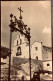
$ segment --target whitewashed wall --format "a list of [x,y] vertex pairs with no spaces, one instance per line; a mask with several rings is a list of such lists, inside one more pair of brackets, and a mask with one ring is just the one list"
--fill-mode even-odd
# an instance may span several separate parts
[[1,58],[1,62],[3,63],[7,63],[6,64],[2,64],[1,67],[1,69],[6,68],[10,67],[9,66],[9,58],[8,55],[6,59]]
[[[37,42],[35,41],[31,48],[31,56],[33,59],[37,58],[35,57],[38,56],[38,60],[42,60],[42,46],[41,42]],[[37,50],[35,49],[37,46],[38,49]]]
[[[19,34],[14,42],[14,46],[12,50],[11,59],[11,65],[12,63],[13,57],[18,57],[23,58],[29,58],[29,46],[26,46],[26,42],[29,42],[25,39],[24,38],[24,37],[20,35],[19,37]],[[17,50],[17,48],[20,46],[21,48],[21,55],[17,56],[16,56]],[[20,39],[22,39],[22,44],[20,45]],[[17,43],[17,39],[18,41],[18,46]]]
[[[52,61],[51,60],[49,61],[45,61],[43,62],[43,66],[44,70],[47,70],[52,71]],[[47,64],[50,64],[50,66],[47,66]]]

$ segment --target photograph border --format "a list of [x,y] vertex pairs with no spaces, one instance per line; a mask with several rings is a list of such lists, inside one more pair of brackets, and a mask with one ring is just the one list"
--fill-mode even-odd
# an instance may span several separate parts
[[[1,36],[1,1],[51,1],[51,34],[52,46],[52,68],[53,66],[53,0],[1,0],[0,3],[0,38]],[[53,67],[52,69],[52,81],[53,79]],[[1,62],[1,51],[0,52],[0,64]],[[0,80],[1,78],[1,67],[0,68]],[[0,41],[1,43],[1,39]],[[0,49],[1,50],[1,47]],[[1,66],[1,63],[0,65]]]

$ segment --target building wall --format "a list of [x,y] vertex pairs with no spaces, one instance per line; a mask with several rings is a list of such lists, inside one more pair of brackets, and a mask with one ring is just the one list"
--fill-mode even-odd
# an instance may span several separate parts
[[9,64],[9,58],[8,55],[6,59],[1,58],[1,62],[3,62],[7,64]]
[[[5,68],[9,68],[9,58],[8,55],[6,59],[1,58],[1,71],[7,69]],[[2,64],[3,63],[5,64]]]
[[52,61],[51,60],[49,61],[44,61],[43,64],[43,69],[46,70],[52,71]]
[[[44,70],[47,70],[52,71],[52,51],[51,47],[43,46],[42,47],[42,54],[43,62],[43,66]],[[46,65],[49,64],[48,66]]]
[[[11,65],[12,63],[13,57],[17,57],[24,58],[29,58],[29,49],[28,42],[25,38],[24,40],[24,37],[20,35],[19,37],[19,34],[14,42],[14,46],[12,50],[11,59],[12,57],[11,61]],[[21,47],[21,55],[17,56],[16,55],[18,46],[19,47]],[[21,40],[21,45],[20,42],[20,38]],[[18,40],[18,44],[17,46],[17,42]]]
[[42,46],[41,42],[36,42],[32,45],[31,50],[31,56],[33,59],[37,59],[35,58],[38,57],[38,60],[42,60]]
[[43,60],[52,60],[52,51],[51,47],[43,46],[42,47],[42,56]]
[[[13,51],[11,57],[17,57],[28,58],[29,56],[29,47],[26,47],[26,44],[22,44],[22,45],[17,46],[13,48]],[[19,47],[21,47],[21,55],[17,56],[16,55],[18,46]]]

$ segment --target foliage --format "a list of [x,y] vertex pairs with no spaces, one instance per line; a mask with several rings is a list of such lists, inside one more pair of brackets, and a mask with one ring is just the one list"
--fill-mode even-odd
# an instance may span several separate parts
[[1,46],[1,58],[7,58],[5,57],[9,56],[9,52],[10,54],[9,50],[10,52],[9,48],[8,48]]

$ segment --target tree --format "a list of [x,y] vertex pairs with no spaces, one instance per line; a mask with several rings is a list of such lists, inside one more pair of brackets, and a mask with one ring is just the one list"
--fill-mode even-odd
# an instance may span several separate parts
[[9,48],[7,48],[3,46],[1,46],[1,58],[7,58],[8,55],[9,57],[10,52]]

